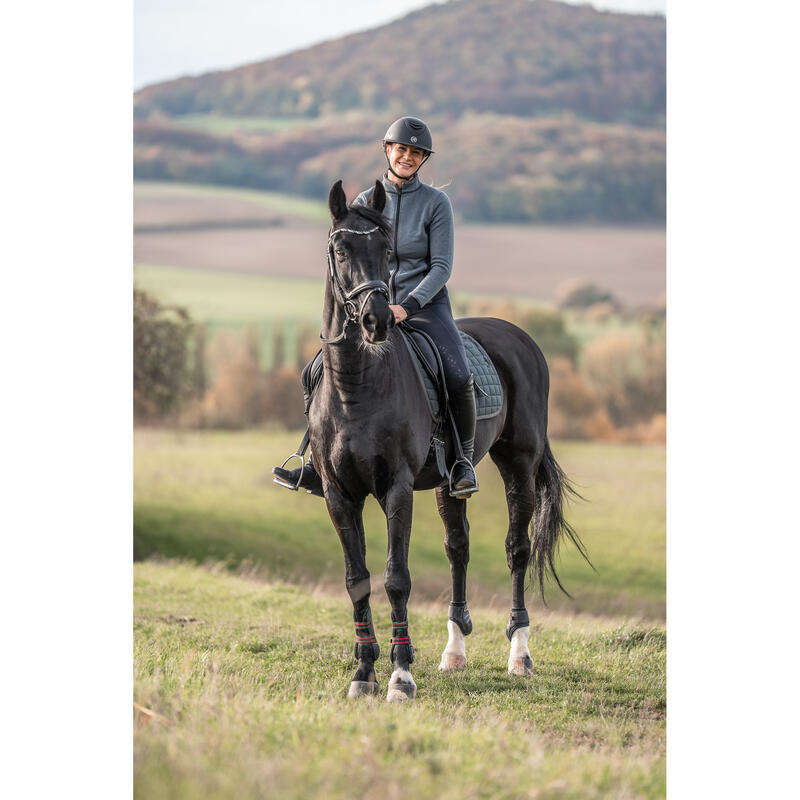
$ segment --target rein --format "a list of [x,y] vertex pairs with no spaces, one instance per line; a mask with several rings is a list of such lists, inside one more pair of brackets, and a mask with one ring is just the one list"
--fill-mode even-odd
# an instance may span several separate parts
[[[329,233],[327,254],[330,278],[335,289],[339,306],[344,309],[346,316],[339,335],[331,338],[324,338],[321,332],[319,338],[323,344],[334,344],[343,340],[346,336],[347,325],[358,324],[366,304],[373,293],[380,292],[389,301],[390,297],[388,285],[383,281],[379,280],[366,281],[358,285],[350,291],[346,291],[336,270],[332,241],[334,234],[341,232],[362,235],[367,235],[377,231],[381,228],[377,225],[372,228],[363,231],[343,228],[331,229]],[[366,292],[365,296],[358,307],[353,299]]]

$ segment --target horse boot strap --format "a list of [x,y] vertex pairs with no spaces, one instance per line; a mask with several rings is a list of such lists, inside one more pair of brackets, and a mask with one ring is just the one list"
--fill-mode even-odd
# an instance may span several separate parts
[[527,627],[530,625],[529,616],[527,610],[524,608],[512,608],[506,630],[506,635],[510,642],[514,633],[514,632],[520,628]]
[[473,627],[469,612],[467,608],[466,601],[460,602],[451,602],[448,611],[448,619],[456,624],[459,628],[464,636],[469,635],[472,631]]

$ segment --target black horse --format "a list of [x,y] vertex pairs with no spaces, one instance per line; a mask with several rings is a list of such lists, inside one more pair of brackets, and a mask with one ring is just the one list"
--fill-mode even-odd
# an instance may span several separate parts
[[[358,667],[349,690],[350,697],[378,692],[374,664],[379,655],[370,609],[370,577],[365,560],[365,538],[362,513],[366,496],[375,496],[387,517],[389,542],[384,584],[392,609],[390,701],[414,697],[417,689],[409,669],[415,657],[407,622],[407,601],[411,587],[408,560],[414,490],[436,489],[437,506],[445,527],[445,548],[451,565],[452,593],[448,624],[449,637],[439,669],[461,669],[467,664],[463,638],[473,629],[466,604],[466,575],[469,556],[469,529],[465,501],[451,497],[435,463],[428,463],[433,423],[409,351],[398,338],[388,300],[390,227],[382,214],[386,197],[381,181],[377,181],[369,206],[348,206],[340,180],[330,189],[329,206],[333,221],[328,243],[329,271],[325,293],[322,332],[324,372],[309,409],[309,426],[314,463],[323,483],[326,503],[344,551],[347,590],[353,603]],[[458,326],[482,344],[498,370],[504,394],[500,415],[477,422],[475,463],[488,452],[504,479],[510,521],[505,544],[512,581],[512,607],[506,634],[511,641],[508,672],[523,675],[533,674],[527,642],[530,631],[524,600],[525,574],[529,567],[541,587],[547,572],[561,586],[553,564],[559,539],[566,535],[585,556],[581,542],[562,515],[562,501],[571,488],[551,452],[546,433],[549,378],[546,362],[536,343],[518,327],[496,318],[459,319]]]

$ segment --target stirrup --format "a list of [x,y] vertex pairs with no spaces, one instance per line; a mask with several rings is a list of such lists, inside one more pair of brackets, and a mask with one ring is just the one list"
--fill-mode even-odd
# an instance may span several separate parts
[[298,479],[296,484],[293,484],[277,476],[273,478],[273,483],[293,491],[298,491],[301,483],[305,466],[305,459],[299,452],[294,452],[282,462],[280,469],[284,469],[286,464],[294,458],[299,458],[301,462],[301,465]]
[[[456,459],[451,468],[448,477],[449,492],[452,497],[467,499],[479,491],[477,476],[473,465],[469,459],[462,457]],[[472,471],[472,473],[475,478],[474,487],[466,487],[456,491],[453,487],[453,476],[456,466],[460,463],[466,463]]]

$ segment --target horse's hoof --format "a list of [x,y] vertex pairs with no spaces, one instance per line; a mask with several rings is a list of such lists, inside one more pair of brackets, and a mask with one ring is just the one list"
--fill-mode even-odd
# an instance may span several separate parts
[[523,657],[510,658],[508,664],[508,672],[510,675],[531,676],[534,674],[533,667],[533,663],[531,657],[527,655]]
[[443,652],[440,665],[438,669],[441,671],[446,672],[462,670],[466,667],[466,657],[460,654],[454,653]]
[[389,681],[387,700],[389,702],[401,702],[416,698],[417,687],[411,675],[407,670],[401,669],[396,669]]
[[387,695],[387,702],[402,702],[416,698],[417,688],[415,684],[400,683],[390,684]]
[[377,682],[359,681],[354,681],[351,682],[348,693],[348,698],[354,698],[366,695],[375,695],[380,691]]

